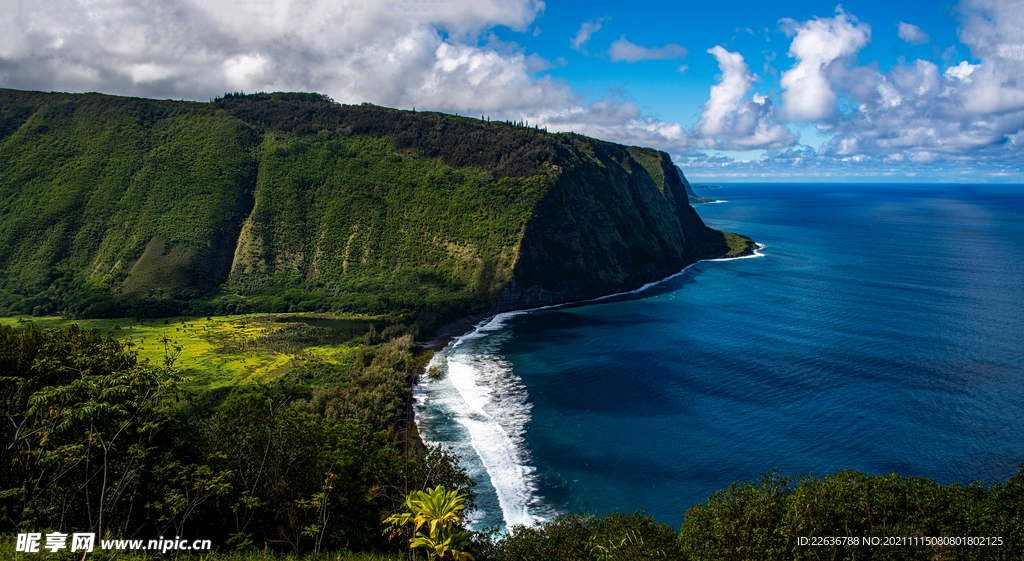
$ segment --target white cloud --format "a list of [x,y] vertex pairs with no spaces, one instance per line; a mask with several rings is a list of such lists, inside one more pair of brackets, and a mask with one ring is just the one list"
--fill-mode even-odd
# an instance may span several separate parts
[[795,144],[797,138],[786,128],[773,122],[771,100],[755,93],[753,99],[745,99],[746,94],[753,90],[753,76],[742,55],[728,51],[719,45],[707,51],[715,57],[722,73],[720,83],[711,87],[709,99],[705,104],[699,122],[695,125],[693,133],[702,147],[721,150],[746,150],[770,148],[785,148]]
[[603,20],[611,19],[606,16],[593,21],[583,22],[575,37],[569,40],[571,44],[576,51],[585,52],[585,45],[589,40],[593,34],[601,29]]
[[[833,174],[843,157],[860,166],[955,164],[969,170],[996,169],[1020,175],[1024,156],[1017,139],[1024,125],[1024,0],[963,0],[959,6],[961,45],[935,46],[936,61],[910,61],[883,72],[874,64],[856,66],[856,54],[870,39],[870,27],[840,9],[831,18],[778,22],[791,39],[792,66],[780,76],[781,91],[754,92],[755,77],[741,55],[718,46],[708,51],[718,62],[722,78],[711,87],[697,124],[690,128],[646,116],[627,95],[587,102],[562,81],[538,75],[554,65],[568,64],[564,58],[549,62],[488,34],[497,25],[530,33],[545,5],[537,0],[454,0],[447,2],[384,0],[231,0],[202,4],[187,0],[50,0],[45,11],[29,0],[7,0],[0,22],[0,83],[5,87],[40,90],[95,91],[135,96],[205,100],[228,91],[320,91],[343,103],[371,102],[394,107],[426,109],[531,121],[555,130],[572,130],[612,141],[656,147],[692,160],[693,165],[718,166],[715,159],[700,159],[695,150],[768,150],[768,156],[754,162],[729,164],[737,174],[800,166]],[[609,50],[611,60],[683,59],[687,50],[675,43],[656,48],[633,44],[623,36]],[[781,122],[807,121],[831,139],[818,150],[796,144],[794,136]],[[607,17],[582,24],[571,44],[582,49]],[[765,53],[765,76],[771,73],[774,53]],[[901,26],[901,38],[921,40]]]
[[711,87],[709,100],[705,103],[701,118],[695,129],[707,137],[715,137],[724,132],[727,125],[726,120],[735,114],[744,95],[753,89],[752,75],[742,56],[738,53],[729,52],[719,45],[706,51],[713,55],[718,63],[722,76],[720,83]]
[[897,25],[898,27],[898,37],[904,41],[913,45],[920,45],[932,41],[928,34],[923,31],[920,27],[900,21]]
[[[363,0],[227,0],[199,5],[187,0],[93,0],[90,4],[73,0],[54,0],[45,12],[29,0],[12,0],[0,22],[0,75],[5,87],[42,90],[93,91],[146,97],[206,100],[229,91],[318,91],[344,103],[370,102],[395,107],[489,116],[494,119],[528,119],[553,130],[573,130],[610,140],[678,149],[689,141],[681,125],[643,117],[635,104],[618,98],[586,103],[563,82],[535,74],[552,64],[491,36],[483,46],[478,39],[493,26],[502,25],[527,32],[544,4],[536,0],[455,0],[446,3]],[[582,28],[581,46],[607,17]],[[681,54],[670,46],[665,52],[677,56]]]
[[[268,64],[268,60],[258,54],[252,55],[239,55],[224,62],[224,74],[230,89],[242,91],[258,89],[257,85],[266,81],[265,76]],[[161,76],[161,78],[169,78],[170,72]],[[143,80],[136,80],[137,84]]]
[[[706,177],[765,177],[798,179],[802,177],[864,177],[873,175],[926,176],[953,166],[960,172],[979,179],[1021,178],[1024,167],[1024,153],[1016,142],[1024,126],[1024,0],[962,0],[960,37],[977,63],[959,60],[957,46],[934,50],[939,63],[926,60],[907,61],[882,72],[875,63],[859,66],[854,56],[870,39],[870,27],[840,9],[833,18],[806,21],[780,20],[780,28],[793,38],[789,54],[797,61],[780,79],[782,105],[776,112],[782,120],[813,122],[822,135],[830,137],[817,151],[799,144],[784,150],[769,150],[767,156],[755,162],[719,162],[690,156],[688,170]],[[730,116],[741,114],[743,103],[757,103],[762,97],[756,93],[748,100],[748,71],[738,63],[739,53],[715,53],[722,71],[722,82],[714,87],[696,132],[727,142],[730,132],[750,130],[736,127]],[[922,42],[926,36],[904,25],[900,29],[903,40]],[[691,144],[706,146],[707,139],[695,136]],[[771,113],[762,121],[771,125]],[[746,134],[747,141],[757,136]]]
[[853,55],[869,42],[870,26],[866,24],[859,24],[856,19],[844,12],[840,6],[836,8],[837,15],[832,18],[820,18],[794,25],[787,22],[784,27],[795,34],[788,53],[790,57],[797,58],[797,65],[781,74],[780,84],[783,88],[781,113],[784,119],[790,121],[817,121],[834,119],[836,96],[825,73],[829,65],[841,58]]
[[155,82],[169,78],[177,73],[179,69],[172,65],[164,65],[149,63],[131,65],[127,71],[135,83],[142,83]]
[[1001,57],[1018,61],[1024,61],[1024,44],[1005,44],[1003,45],[999,45],[997,52]]
[[972,65],[965,61],[961,61],[959,65],[948,68],[944,74],[945,77],[967,83],[971,83],[970,75],[972,74],[977,67],[977,65]]
[[[187,0],[95,0],[88,2],[53,0],[43,11],[35,1],[11,0],[0,20],[0,74],[6,75],[8,87],[45,90],[92,91],[165,98],[208,99],[227,91],[282,90],[321,91],[342,102],[368,101],[402,107],[437,103],[436,109],[456,108],[438,91],[469,86],[482,97],[480,105],[490,109],[498,100],[547,98],[553,103],[564,103],[569,95],[567,86],[530,78],[539,63],[515,53],[498,53],[498,46],[473,46],[480,32],[498,24],[526,31],[545,5],[537,0],[454,0],[444,3],[362,0],[280,0],[260,2],[238,0],[198,3]],[[522,97],[498,88],[523,87]],[[483,77],[495,79],[493,89],[484,84]],[[461,90],[457,98],[467,99]]]
[[623,34],[619,39],[612,43],[609,53],[613,62],[625,61],[630,63],[634,63],[645,60],[660,60],[681,59],[686,56],[687,50],[679,44],[671,43],[659,48],[651,48],[630,43]]
[[538,118],[539,125],[553,131],[570,131],[601,139],[628,145],[645,146],[672,152],[686,151],[694,147],[685,129],[677,122],[669,123],[643,116],[634,102],[604,98],[594,102],[572,106],[563,109],[542,113]]
[[1013,46],[1024,41],[1024,3],[1018,1],[966,0],[958,7],[963,15],[960,36],[980,63],[974,64],[964,61],[941,72],[936,64],[921,60],[898,66],[884,73],[873,67],[861,67],[846,74],[836,73],[832,86],[847,93],[859,104],[857,110],[837,123],[826,152],[837,156],[857,154],[904,154],[909,161],[919,162],[958,161],[963,157],[978,161],[1021,160],[1021,153],[1007,140],[1024,128],[1024,65],[1013,57]]
[[486,51],[470,46],[440,42],[433,54],[434,63],[418,82],[418,86],[409,88],[406,98],[415,99],[418,107],[439,107],[470,114],[493,112],[527,115],[541,108],[566,106],[577,102],[567,87],[547,79],[536,80],[528,70],[530,58],[522,54],[503,56],[493,51]]
[[1024,0],[963,0],[958,7],[963,17],[960,33],[961,41],[970,47],[972,57],[983,60],[970,75],[970,83],[963,95],[970,111],[1002,113],[1015,112],[1024,109],[1024,20]]

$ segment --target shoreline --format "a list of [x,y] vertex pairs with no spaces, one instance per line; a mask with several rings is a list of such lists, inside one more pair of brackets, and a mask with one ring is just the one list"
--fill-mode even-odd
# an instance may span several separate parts
[[[647,283],[635,289],[587,299],[490,314],[478,314],[464,317],[443,326],[429,339],[420,345],[422,352],[430,351],[434,353],[431,362],[444,360],[463,339],[473,336],[502,318],[527,312],[595,302],[623,295],[636,294],[684,274],[692,267],[703,261],[720,261],[765,256],[758,251],[766,246],[750,240],[744,251],[724,257],[699,259],[688,264],[679,271],[658,280]],[[517,497],[522,489],[509,489],[495,483],[493,469],[494,452],[505,454],[500,450],[487,453],[480,450],[474,442],[478,439],[473,435],[473,446],[496,493],[502,520],[510,526],[524,523],[523,518],[528,526],[547,519],[530,512],[528,508],[529,500],[522,504],[512,499],[511,511],[505,503],[512,497]],[[407,420],[420,447],[428,444],[417,423],[421,408],[425,403],[423,380],[418,378],[413,386],[408,411],[410,415]],[[508,471],[502,462],[497,462],[505,469],[498,469],[499,475]],[[486,458],[492,458],[490,464]],[[518,456],[513,453],[510,457]]]
[[452,341],[471,331],[480,322],[494,315],[495,314],[476,314],[462,317],[441,327],[428,339],[419,344],[419,348],[421,352],[430,351],[437,352],[443,349]]
[[684,268],[677,272],[657,280],[649,282],[635,289],[584,299],[530,308],[524,308],[495,313],[476,314],[462,317],[439,328],[431,337],[420,344],[419,348],[421,352],[430,351],[437,353],[453,342],[464,336],[473,332],[483,322],[505,313],[522,313],[590,302],[594,302],[614,297],[637,293],[672,279],[684,273],[691,267],[703,261],[723,261],[759,257],[765,256],[760,251],[765,245],[753,241],[743,252],[733,255],[711,258],[700,259],[688,264]]

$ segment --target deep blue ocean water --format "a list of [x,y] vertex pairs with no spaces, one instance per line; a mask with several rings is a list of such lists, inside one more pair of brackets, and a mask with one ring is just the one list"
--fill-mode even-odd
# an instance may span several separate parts
[[812,185],[734,184],[699,193],[728,202],[695,206],[709,227],[747,234],[764,245],[761,258],[701,262],[664,282],[635,294],[493,318],[434,358],[448,375],[417,387],[417,422],[426,441],[452,445],[479,484],[475,527],[527,523],[565,512],[643,511],[678,528],[687,509],[737,480],[752,480],[775,467],[785,475],[829,473],[846,467],[876,474],[922,475],[942,482],[1001,481],[1013,476],[1024,457],[1024,185]]

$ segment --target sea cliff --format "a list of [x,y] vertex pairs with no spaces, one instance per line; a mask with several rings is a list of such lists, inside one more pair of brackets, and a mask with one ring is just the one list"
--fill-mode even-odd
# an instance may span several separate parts
[[617,145],[573,134],[555,134],[519,123],[338,103],[318,94],[232,94],[208,103],[162,101],[91,94],[64,94],[0,90],[0,271],[0,313],[63,313],[74,317],[155,316],[189,313],[332,311],[382,313],[434,310],[441,317],[507,310],[582,299],[633,288],[675,272],[696,259],[723,255],[730,250],[723,234],[706,227],[689,205],[685,180],[666,154],[650,149]]
[[728,250],[723,234],[706,227],[689,204],[681,175],[665,153],[648,148],[628,147],[573,135],[572,145],[580,161],[563,172],[549,194],[539,203],[523,237],[518,257],[511,279],[494,304],[495,312],[580,300],[632,289],[677,272],[696,259],[723,256]]

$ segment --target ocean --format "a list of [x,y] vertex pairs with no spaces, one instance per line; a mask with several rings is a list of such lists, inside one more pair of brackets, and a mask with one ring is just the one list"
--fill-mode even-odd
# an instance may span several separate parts
[[783,475],[822,475],[845,468],[876,474],[920,475],[942,482],[1003,481],[1015,474],[1024,456],[1024,185],[729,184],[698,192],[726,202],[694,206],[708,226],[747,235],[763,245],[759,257],[699,262],[667,280],[636,292],[590,302],[498,315],[447,347],[433,359],[447,374],[439,381],[424,380],[416,389],[416,421],[425,441],[452,446],[477,484],[477,510],[469,515],[473,528],[529,524],[569,512],[644,512],[678,529],[687,510],[734,481],[750,481],[776,467]]

